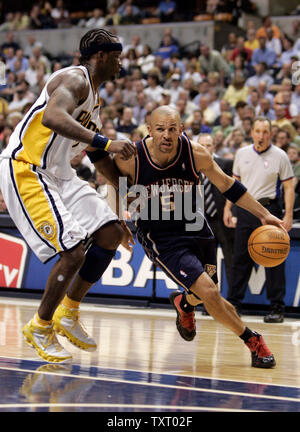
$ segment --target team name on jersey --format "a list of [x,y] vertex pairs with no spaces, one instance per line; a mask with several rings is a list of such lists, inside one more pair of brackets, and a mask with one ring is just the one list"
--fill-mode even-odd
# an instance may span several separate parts
[[194,182],[178,178],[165,178],[146,186],[148,197],[149,198],[157,196],[160,194],[170,193],[174,192],[187,193],[191,192],[193,185],[194,187]]
[[91,120],[91,113],[87,111],[83,110],[78,116],[76,119],[80,124],[88,129],[89,129],[96,132],[97,133],[99,133],[99,130],[96,124],[92,121]]

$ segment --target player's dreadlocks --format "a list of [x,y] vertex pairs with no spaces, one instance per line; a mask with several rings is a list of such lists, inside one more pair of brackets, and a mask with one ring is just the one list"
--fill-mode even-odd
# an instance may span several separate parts
[[[111,43],[116,42],[117,37],[111,32],[107,30],[103,29],[93,29],[89,31],[81,38],[79,48],[80,52],[82,53],[82,51],[88,48],[89,48],[96,43],[100,45],[100,44]],[[82,64],[86,63],[90,58],[92,54],[88,55],[85,55],[81,54],[79,61]]]

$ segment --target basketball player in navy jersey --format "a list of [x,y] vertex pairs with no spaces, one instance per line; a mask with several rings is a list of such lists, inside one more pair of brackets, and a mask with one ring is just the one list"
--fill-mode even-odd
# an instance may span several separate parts
[[[190,142],[182,132],[182,126],[178,112],[167,106],[162,106],[152,112],[149,127],[149,136],[136,143],[137,155],[125,162],[116,154],[114,161],[121,174],[126,176],[130,185],[145,185],[146,200],[153,201],[159,187],[161,191],[159,217],[151,218],[149,210],[149,218],[141,217],[137,219],[137,237],[149,258],[177,283],[184,288],[183,292],[173,292],[169,298],[177,313],[177,328],[181,336],[188,341],[194,340],[196,329],[194,315],[195,307],[202,302],[210,315],[233,332],[243,340],[251,351],[253,367],[270,368],[276,365],[274,357],[264,341],[263,337],[245,326],[231,304],[221,297],[217,286],[216,253],[213,233],[204,217],[201,223],[196,224],[197,230],[191,230],[190,219],[184,216],[189,213],[183,210],[181,219],[174,217],[177,203],[183,202],[174,199],[176,191],[183,190],[183,195],[198,188],[201,172],[229,199],[257,216],[263,224],[271,224],[281,227],[282,221],[272,215],[251,196],[243,185],[225,174],[213,160],[209,152],[198,143]],[[196,197],[194,193],[190,206],[195,207]],[[170,213],[169,221],[164,217],[166,212]]]

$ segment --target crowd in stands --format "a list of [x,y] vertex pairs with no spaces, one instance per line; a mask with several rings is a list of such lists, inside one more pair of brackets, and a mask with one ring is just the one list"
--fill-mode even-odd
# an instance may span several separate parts
[[[144,44],[137,33],[131,40],[122,40],[123,45],[122,62],[125,74],[113,82],[108,82],[100,89],[102,133],[112,139],[127,137],[135,142],[147,135],[147,122],[153,109],[160,105],[170,105],[178,110],[183,121],[185,133],[193,140],[197,140],[200,133],[211,133],[219,156],[233,159],[238,148],[251,144],[251,126],[255,116],[263,115],[272,121],[272,143],[287,152],[294,170],[296,196],[294,218],[300,220],[300,63],[300,21],[293,26],[294,38],[284,33],[267,16],[258,28],[253,20],[248,22],[244,37],[238,32],[231,32],[220,50],[212,49],[202,42],[199,52],[191,52],[185,56],[181,52],[180,42],[174,37],[171,27],[163,26],[160,45],[154,48]],[[79,64],[79,54],[75,53],[69,58],[48,58],[43,46],[35,37],[34,32],[20,43],[16,42],[13,30],[6,27],[6,39],[0,48],[0,53],[6,68],[6,83],[0,86],[0,151],[6,146],[13,130],[33,104],[51,73],[66,66]],[[100,188],[95,173],[83,155],[71,163],[81,177],[89,181],[92,187]],[[56,7],[48,11],[48,24],[68,19],[68,13],[63,7],[63,2],[58,0]],[[107,25],[106,17],[98,9],[83,25],[92,27]],[[132,1],[127,0],[118,7],[119,14],[131,5],[135,11]],[[31,23],[37,17],[40,22],[39,12],[30,14]],[[164,4],[173,4],[165,0]],[[44,9],[49,2],[44,2]]]

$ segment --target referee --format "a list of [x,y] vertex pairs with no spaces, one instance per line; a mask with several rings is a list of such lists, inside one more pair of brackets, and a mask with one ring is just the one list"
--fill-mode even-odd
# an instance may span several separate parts
[[[236,154],[233,167],[233,176],[242,182],[253,196],[274,215],[280,218],[282,217],[282,202],[280,198],[280,185],[283,184],[285,213],[283,219],[283,225],[288,232],[292,228],[294,199],[293,171],[287,155],[283,150],[271,144],[271,121],[264,117],[257,117],[253,123],[251,134],[254,144],[239,149]],[[237,207],[237,220],[235,234],[231,284],[228,291],[228,301],[232,303],[240,314],[242,307],[242,303],[254,263],[249,255],[247,245],[248,239],[253,230],[261,225],[260,221],[246,210]],[[285,275],[285,262],[273,268],[265,268],[267,297],[270,302],[270,311],[264,318],[265,322],[279,323],[284,321],[284,300],[286,284]],[[235,223],[231,211],[232,202],[227,201],[224,210],[224,224],[228,227],[234,227]]]

